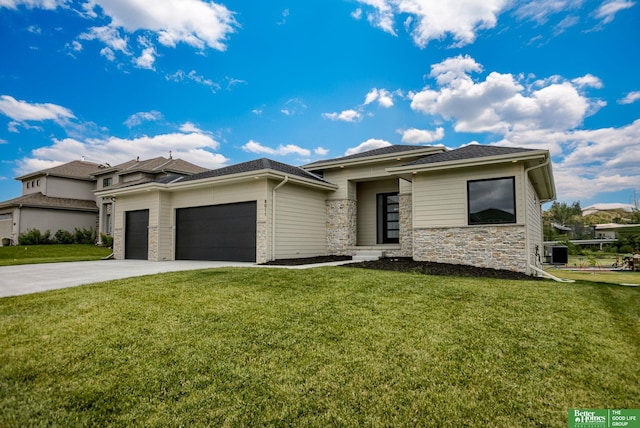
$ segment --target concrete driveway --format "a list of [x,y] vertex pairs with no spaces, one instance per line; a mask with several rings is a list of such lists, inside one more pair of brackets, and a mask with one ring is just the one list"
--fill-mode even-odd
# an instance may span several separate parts
[[202,261],[164,261],[156,262],[140,260],[103,260],[99,261],[73,262],[7,266],[0,267],[0,297],[14,296],[111,280],[153,274],[177,271],[236,266],[248,267],[257,266],[253,263]]

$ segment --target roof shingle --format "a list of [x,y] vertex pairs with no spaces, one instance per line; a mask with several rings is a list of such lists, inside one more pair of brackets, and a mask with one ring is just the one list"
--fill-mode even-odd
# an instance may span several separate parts
[[405,166],[422,165],[442,162],[446,162],[470,159],[506,155],[527,152],[536,150],[531,149],[504,147],[473,144],[464,147],[427,156],[412,162],[405,164]]
[[98,208],[94,200],[83,200],[67,198],[51,197],[43,195],[41,192],[34,193],[25,195],[12,199],[0,203],[0,208],[7,208],[20,206],[38,208],[63,209],[81,211],[92,211],[97,212]]

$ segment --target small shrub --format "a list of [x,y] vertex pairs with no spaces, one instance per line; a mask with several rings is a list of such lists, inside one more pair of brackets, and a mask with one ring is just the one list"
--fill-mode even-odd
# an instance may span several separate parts
[[633,247],[630,245],[623,245],[619,247],[619,253],[632,253],[633,251]]
[[56,243],[59,244],[73,244],[74,242],[74,235],[69,232],[65,230],[60,229],[55,233],[54,238]]
[[52,243],[50,230],[48,230],[43,233],[37,229],[29,229],[19,235],[18,240],[19,245],[43,245]]
[[101,242],[103,247],[105,247],[112,248],[113,246],[113,238],[114,237],[103,234],[100,234],[101,238]]
[[82,229],[74,228],[74,239],[73,243],[78,244],[93,244],[95,241],[95,235],[93,230],[84,228]]

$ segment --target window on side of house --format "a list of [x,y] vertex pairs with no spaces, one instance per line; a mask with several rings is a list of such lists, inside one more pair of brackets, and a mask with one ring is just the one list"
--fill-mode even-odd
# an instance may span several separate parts
[[468,215],[468,225],[489,224],[501,224],[516,223],[515,190],[515,177],[505,177],[493,179],[475,180],[467,181]]
[[103,179],[103,187],[107,187],[111,186],[112,182],[112,178],[110,177]]

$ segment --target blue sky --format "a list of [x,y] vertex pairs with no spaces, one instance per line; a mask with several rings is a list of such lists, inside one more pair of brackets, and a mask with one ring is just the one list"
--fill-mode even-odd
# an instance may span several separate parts
[[552,154],[559,201],[580,201],[583,207],[600,202],[630,203],[640,192],[640,8],[633,0],[463,0],[447,2],[439,0],[277,0],[265,2],[226,0],[0,0],[0,201],[20,196],[20,185],[14,177],[75,159],[114,164],[138,157],[175,156],[211,169],[264,156],[295,165],[393,144],[443,145],[451,149],[473,143],[548,149]]

